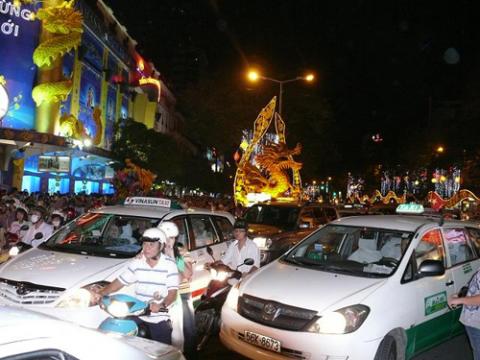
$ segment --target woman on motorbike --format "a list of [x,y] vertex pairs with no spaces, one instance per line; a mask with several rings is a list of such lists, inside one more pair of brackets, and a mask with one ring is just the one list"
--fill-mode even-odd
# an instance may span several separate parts
[[163,252],[170,257],[175,259],[180,276],[179,294],[181,302],[177,305],[181,305],[179,313],[179,321],[173,321],[173,326],[174,330],[172,334],[174,346],[175,344],[181,349],[183,344],[183,352],[188,360],[196,358],[196,331],[193,304],[190,285],[193,274],[193,269],[191,256],[181,243],[176,242],[179,232],[178,228],[175,223],[168,221],[164,221],[158,226],[167,236],[167,241]]

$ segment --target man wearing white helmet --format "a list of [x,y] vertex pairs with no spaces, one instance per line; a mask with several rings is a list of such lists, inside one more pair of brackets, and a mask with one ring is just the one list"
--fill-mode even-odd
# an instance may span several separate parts
[[167,236],[167,241],[164,250],[165,254],[175,259],[180,276],[179,294],[182,301],[177,304],[175,315],[177,315],[173,323],[173,328],[172,337],[173,345],[181,349],[188,360],[196,358],[196,331],[194,314],[190,283],[193,275],[193,268],[192,259],[187,249],[176,241],[179,234],[179,230],[176,224],[171,221],[164,221],[158,225],[158,228],[164,231]]
[[159,311],[167,308],[176,300],[179,283],[179,276],[176,264],[174,260],[162,253],[167,237],[163,231],[157,228],[152,228],[145,230],[141,239],[142,243],[142,256],[134,259],[129,263],[123,273],[111,283],[104,288],[94,294],[93,299],[95,303],[98,303],[102,296],[110,294],[118,291],[125,286],[136,284],[135,292],[135,296],[143,301],[150,302],[151,315],[147,316],[142,316],[134,320],[141,325],[147,325],[151,338],[162,343],[171,344],[171,336],[172,328],[169,313]]

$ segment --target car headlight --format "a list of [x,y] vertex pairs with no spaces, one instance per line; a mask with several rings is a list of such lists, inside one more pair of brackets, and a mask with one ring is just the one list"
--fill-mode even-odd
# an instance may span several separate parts
[[85,308],[93,306],[92,301],[92,296],[91,291],[97,291],[103,288],[109,283],[105,281],[100,281],[102,282],[97,282],[75,290],[69,294],[63,299],[59,303],[56,307],[69,308]]
[[218,271],[215,269],[210,269],[210,273],[212,280],[219,281],[223,282],[224,281],[231,275],[228,272],[220,270]]
[[308,330],[310,332],[326,334],[347,334],[356,331],[362,324],[368,315],[370,310],[367,306],[358,304],[358,305],[349,306],[335,311],[327,313],[310,326]]
[[262,237],[255,237],[253,240],[257,247],[264,249],[266,248],[267,249],[272,245],[272,241],[270,238]]
[[240,294],[239,287],[240,283],[237,283],[236,285],[231,288],[228,294],[225,302],[225,306],[227,306],[231,309],[235,311],[237,311],[238,303],[238,299]]

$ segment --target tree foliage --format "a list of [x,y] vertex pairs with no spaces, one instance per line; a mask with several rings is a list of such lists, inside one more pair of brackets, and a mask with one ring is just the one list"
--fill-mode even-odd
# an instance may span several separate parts
[[129,158],[138,165],[154,172],[157,176],[157,180],[167,180],[174,181],[180,184],[195,187],[202,185],[202,179],[208,177],[209,173],[207,160],[200,156],[196,156],[183,148],[171,137],[157,132],[151,129],[147,129],[144,125],[133,120],[129,119],[122,128],[117,129],[118,137],[113,146],[112,151],[114,158],[122,164],[126,158]]

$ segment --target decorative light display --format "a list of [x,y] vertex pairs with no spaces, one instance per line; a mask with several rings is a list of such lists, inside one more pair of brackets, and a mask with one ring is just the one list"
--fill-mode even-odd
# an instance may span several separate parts
[[465,200],[477,202],[475,203],[480,204],[480,199],[475,194],[470,191],[466,189],[462,189],[457,192],[452,196],[446,199],[445,199],[438,193],[433,191],[429,192],[427,198],[432,208],[438,210],[442,208],[446,208],[449,209],[453,208],[463,201]]
[[[303,164],[293,160],[293,156],[301,153],[300,143],[293,149],[288,149],[285,142],[285,124],[279,115],[275,113],[276,97],[274,97],[260,113],[254,123],[254,128],[251,138],[249,132],[244,132],[242,143],[247,145],[239,162],[234,183],[234,197],[236,202],[246,206],[250,205],[247,194],[268,194],[272,199],[287,198],[291,200],[300,199],[301,195],[301,180],[299,172]],[[265,136],[273,119],[274,121],[276,142],[272,141]]]
[[[77,48],[80,44],[83,31],[82,23],[83,23],[82,13],[74,9],[74,0],[69,1],[64,1],[55,6],[45,6],[37,11],[32,17],[39,19],[42,23],[42,27],[44,31],[48,32],[51,36],[45,40],[41,41],[33,53],[33,61],[40,69],[45,68],[50,68],[55,60],[71,50]],[[38,85],[32,90],[32,96],[37,106],[45,102],[57,102],[66,100],[72,88],[72,83],[70,79],[66,79],[56,82],[45,82]],[[25,3],[29,1],[24,0]]]
[[143,78],[139,79],[139,85],[154,85],[157,89],[157,102],[160,102],[161,94],[161,82],[157,79],[149,77],[145,78]]
[[126,198],[127,196],[144,195],[151,189],[156,176],[155,174],[134,164],[130,159],[126,159],[124,168],[116,172],[113,181],[115,187],[120,198]]

